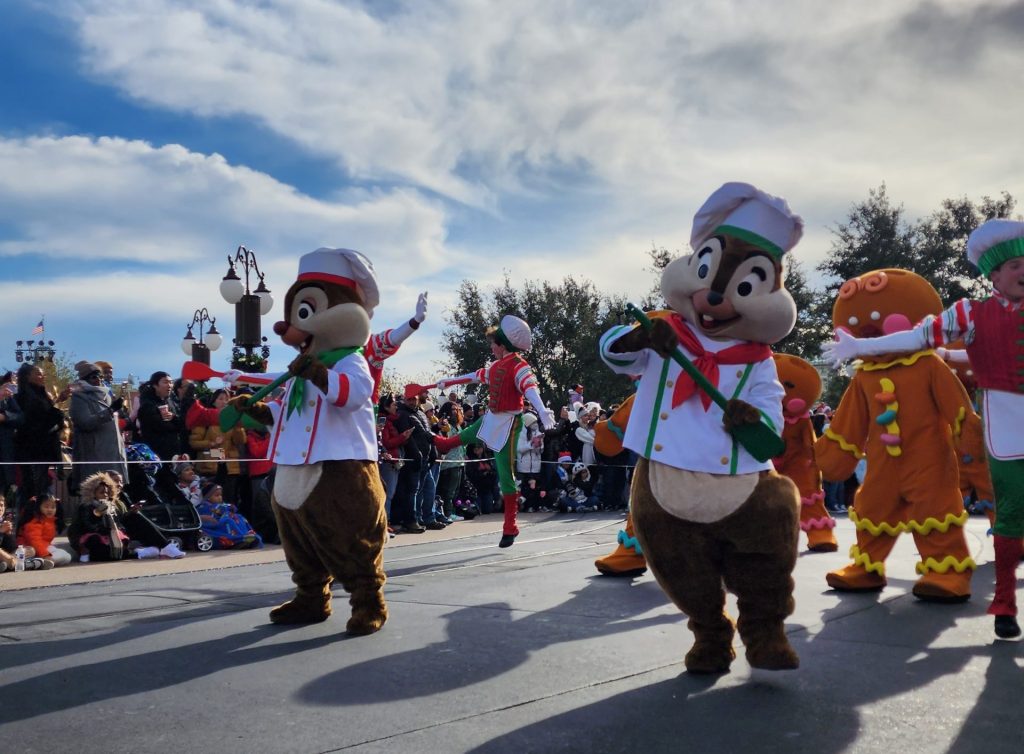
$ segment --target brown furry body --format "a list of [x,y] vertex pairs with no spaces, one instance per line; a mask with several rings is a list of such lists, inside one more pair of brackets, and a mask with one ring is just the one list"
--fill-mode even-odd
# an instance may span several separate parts
[[771,472],[763,472],[755,489],[739,509],[717,522],[703,524],[683,520],[665,511],[656,500],[649,485],[649,461],[639,458],[631,487],[631,510],[636,533],[653,574],[670,599],[689,617],[688,625],[696,640],[685,661],[688,671],[710,673],[727,671],[735,654],[731,646],[735,628],[725,609],[726,588],[737,596],[739,612],[738,628],[751,666],[773,669],[797,667],[798,659],[785,637],[784,620],[794,609],[792,572],[796,562],[799,533],[799,493],[790,479]]
[[386,578],[382,566],[382,551],[387,538],[384,504],[385,494],[375,462],[356,460],[324,461],[322,475],[306,501],[297,511],[273,504],[284,551],[296,588],[295,598],[271,612],[272,621],[279,623],[298,623],[326,619],[331,613],[331,584],[335,579],[350,593],[351,617],[346,628],[350,634],[366,634],[378,630],[387,619],[387,610],[382,591]]

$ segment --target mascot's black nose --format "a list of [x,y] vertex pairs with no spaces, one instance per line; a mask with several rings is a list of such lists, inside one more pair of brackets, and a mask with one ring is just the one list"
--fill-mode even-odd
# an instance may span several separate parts
[[722,294],[712,290],[707,295],[707,301],[710,305],[715,306],[720,304],[724,301]]

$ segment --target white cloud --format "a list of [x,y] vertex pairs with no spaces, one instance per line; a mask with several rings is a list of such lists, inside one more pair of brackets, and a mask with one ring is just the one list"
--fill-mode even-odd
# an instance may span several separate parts
[[196,154],[177,144],[155,147],[143,142],[112,138],[40,137],[14,140],[0,138],[0,222],[11,229],[0,245],[0,254],[43,253],[51,256],[126,259],[157,263],[182,264],[221,255],[247,239],[257,239],[268,261],[280,255],[290,257],[326,244],[373,248],[383,259],[407,259],[434,269],[440,264],[445,234],[443,209],[412,189],[352,192],[333,202],[308,197],[262,173],[227,163],[221,156]]

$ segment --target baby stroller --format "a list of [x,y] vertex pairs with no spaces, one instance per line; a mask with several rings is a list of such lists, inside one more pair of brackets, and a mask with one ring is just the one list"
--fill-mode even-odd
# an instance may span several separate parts
[[477,491],[474,485],[464,478],[456,494],[453,503],[453,509],[455,514],[466,520],[471,520],[481,513],[477,501]]
[[136,443],[125,447],[129,475],[125,491],[132,503],[140,505],[140,513],[181,549],[193,549],[205,552],[211,550],[214,545],[213,539],[202,533],[199,514],[189,500],[177,489],[175,476],[168,464],[161,464],[159,459],[146,444]]

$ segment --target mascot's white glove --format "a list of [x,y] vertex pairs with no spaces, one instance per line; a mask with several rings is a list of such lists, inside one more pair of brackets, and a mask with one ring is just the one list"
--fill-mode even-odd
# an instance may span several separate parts
[[926,330],[915,328],[872,338],[857,338],[842,330],[836,330],[836,340],[823,346],[823,354],[826,359],[833,361],[837,366],[842,362],[858,357],[913,352],[929,347]]
[[230,386],[234,385],[244,373],[239,370],[231,369],[224,373],[221,378],[224,383]]
[[946,362],[953,364],[969,364],[970,362],[966,349],[948,349],[938,346],[935,350],[936,354]]
[[419,294],[416,306],[416,311],[414,318],[417,322],[421,323],[425,320],[427,312],[427,302],[428,292],[423,292]]

